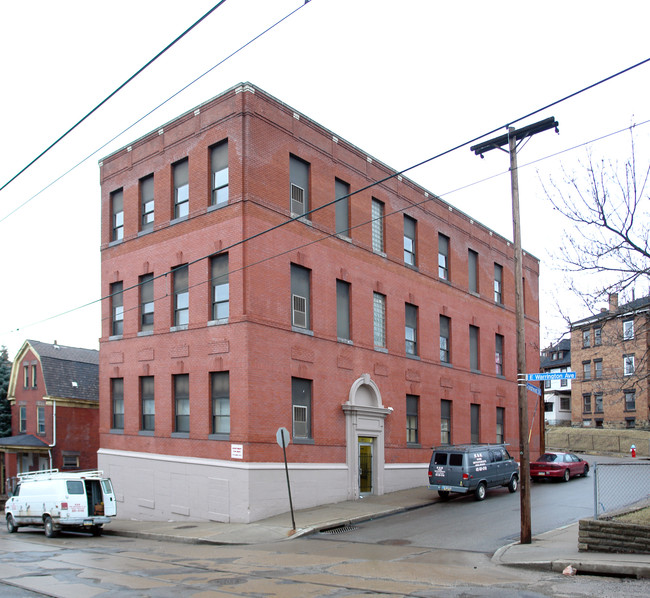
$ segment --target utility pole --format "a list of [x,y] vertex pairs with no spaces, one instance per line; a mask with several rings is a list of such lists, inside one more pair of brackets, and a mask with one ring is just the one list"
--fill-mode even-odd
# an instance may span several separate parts
[[554,128],[558,133],[558,124],[553,116],[544,120],[517,130],[508,126],[509,133],[471,147],[471,151],[482,157],[485,152],[507,145],[510,161],[515,272],[515,298],[517,377],[520,456],[520,498],[521,528],[520,543],[531,544],[530,466],[528,434],[528,412],[525,345],[525,322],[523,292],[523,256],[521,240],[517,159],[517,142],[526,140],[536,134]]

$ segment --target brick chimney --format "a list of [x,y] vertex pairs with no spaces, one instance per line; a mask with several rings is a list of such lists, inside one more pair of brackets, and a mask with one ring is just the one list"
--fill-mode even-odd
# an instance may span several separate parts
[[616,293],[613,293],[609,294],[609,312],[613,312],[617,311],[618,307],[618,294]]

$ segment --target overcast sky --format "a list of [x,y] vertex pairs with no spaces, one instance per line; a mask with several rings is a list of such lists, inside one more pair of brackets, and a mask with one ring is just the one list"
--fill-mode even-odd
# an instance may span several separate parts
[[[6,346],[12,359],[26,338],[97,349],[100,332],[100,214],[99,159],[240,82],[248,80],[398,171],[493,131],[504,132],[503,126],[650,57],[647,35],[650,7],[647,1],[440,2],[428,0],[312,0],[229,0],[30,169],[0,192],[0,250],[3,278],[0,294],[0,346]],[[3,117],[0,139],[0,182],[1,186],[217,2],[208,0],[179,3],[166,0],[60,1],[33,0],[29,2],[4,1],[0,7],[0,110]],[[554,302],[560,300],[575,321],[589,315],[568,293],[548,251],[561,239],[565,224],[544,196],[540,182],[561,178],[561,169],[579,170],[589,148],[596,159],[625,160],[629,152],[629,132],[590,144],[586,142],[650,119],[650,64],[646,64],[514,125],[519,127],[554,115],[560,123],[560,136],[551,131],[535,136],[519,153],[523,247],[541,260],[541,322],[543,343],[556,339],[564,329]],[[409,178],[508,239],[513,239],[507,154],[493,150],[482,161],[465,147],[407,173]],[[263,31],[302,5],[293,15],[149,115],[145,115]],[[640,155],[647,155],[650,125],[635,128]]]

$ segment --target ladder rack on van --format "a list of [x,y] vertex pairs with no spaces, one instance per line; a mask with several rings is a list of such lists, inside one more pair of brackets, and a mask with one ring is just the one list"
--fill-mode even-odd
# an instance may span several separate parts
[[59,479],[64,478],[87,479],[99,479],[103,478],[103,471],[99,470],[87,470],[62,472],[57,469],[49,469],[16,474],[20,481],[43,479]]

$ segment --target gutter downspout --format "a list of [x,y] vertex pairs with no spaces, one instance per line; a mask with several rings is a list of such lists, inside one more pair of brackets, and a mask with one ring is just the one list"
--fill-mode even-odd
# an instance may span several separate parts
[[53,466],[52,459],[52,448],[56,446],[56,440],[57,442],[56,433],[56,401],[52,401],[53,409],[53,443],[49,445],[48,453],[49,457],[49,470],[53,469],[52,464]]

